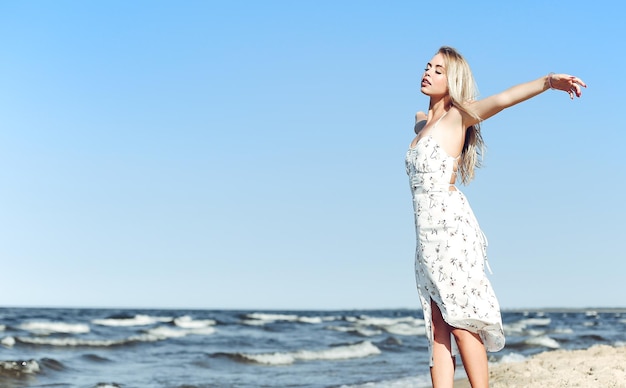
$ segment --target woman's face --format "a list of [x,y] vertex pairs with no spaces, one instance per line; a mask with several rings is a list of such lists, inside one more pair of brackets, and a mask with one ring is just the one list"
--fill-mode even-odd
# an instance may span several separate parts
[[421,83],[421,92],[426,95],[431,96],[439,96],[447,94],[448,90],[447,82],[447,78],[443,55],[439,53],[437,53],[426,66]]

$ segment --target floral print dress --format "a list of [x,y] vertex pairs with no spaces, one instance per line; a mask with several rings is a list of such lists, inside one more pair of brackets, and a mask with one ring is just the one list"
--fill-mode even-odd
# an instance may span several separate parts
[[[487,351],[497,351],[502,349],[505,342],[498,301],[485,272],[487,241],[464,194],[449,183],[455,172],[456,159],[448,155],[430,135],[426,135],[407,151],[405,162],[413,199],[417,242],[415,262],[415,271],[418,291],[424,314],[432,366],[433,331],[432,326],[431,300],[438,306],[444,319],[449,325],[479,334]],[[453,338],[451,338],[453,356],[459,353]]]

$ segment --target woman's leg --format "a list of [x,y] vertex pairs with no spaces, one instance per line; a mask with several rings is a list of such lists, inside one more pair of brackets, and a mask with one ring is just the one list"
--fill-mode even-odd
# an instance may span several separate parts
[[434,341],[433,342],[433,365],[430,369],[433,388],[452,388],[454,383],[455,360],[451,353],[451,332],[453,328],[445,322],[437,305],[431,300],[432,321]]
[[489,384],[488,375],[488,365],[486,351],[481,339],[479,335],[463,329],[452,328],[452,334],[454,335],[462,360],[463,364],[472,388],[488,388]]

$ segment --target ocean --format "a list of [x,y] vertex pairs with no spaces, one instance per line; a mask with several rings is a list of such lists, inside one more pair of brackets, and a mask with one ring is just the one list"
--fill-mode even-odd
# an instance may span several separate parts
[[[429,386],[428,352],[423,319],[420,310],[269,311],[91,309],[0,308],[0,388],[32,387],[121,388],[141,387],[194,388],[217,387],[369,387],[392,388]],[[491,363],[516,362],[536,353],[558,349],[584,349],[596,344],[623,346],[626,341],[626,309],[552,309],[548,310],[502,311],[508,344],[503,351],[488,354]],[[459,366],[457,374],[462,378],[463,370]]]

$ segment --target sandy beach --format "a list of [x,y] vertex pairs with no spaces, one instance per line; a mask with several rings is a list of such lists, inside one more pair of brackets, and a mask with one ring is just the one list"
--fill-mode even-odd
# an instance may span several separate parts
[[[619,388],[626,387],[626,346],[614,347],[603,345],[597,345],[588,349],[571,351],[563,350],[550,351],[541,353],[521,362],[513,362],[490,366],[490,387],[495,388],[562,387],[581,387],[590,388],[594,387],[603,388],[615,387]],[[470,388],[469,382],[465,379],[456,381],[455,388]]]

